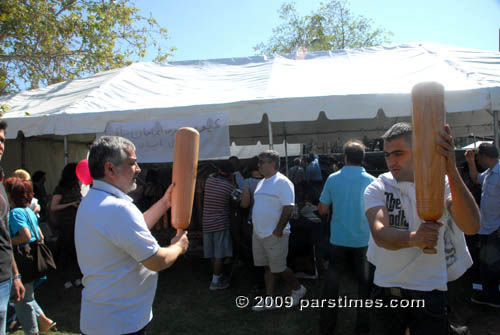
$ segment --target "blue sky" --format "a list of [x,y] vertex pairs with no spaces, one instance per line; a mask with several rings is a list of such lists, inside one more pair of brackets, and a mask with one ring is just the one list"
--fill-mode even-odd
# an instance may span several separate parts
[[[147,15],[151,12],[161,26],[168,28],[170,37],[167,46],[175,46],[177,50],[169,61],[239,57],[254,55],[253,47],[260,42],[265,42],[270,38],[272,31],[280,22],[277,10],[284,1],[280,0],[135,0],[135,6],[141,9],[143,15]],[[417,41],[427,41],[463,47],[499,51],[500,0],[421,0],[414,2],[399,0],[349,0],[350,8],[353,14],[361,15],[373,20],[374,25],[393,32],[392,43],[401,43]],[[298,0],[295,5],[300,14],[306,15],[319,6],[320,0]]]

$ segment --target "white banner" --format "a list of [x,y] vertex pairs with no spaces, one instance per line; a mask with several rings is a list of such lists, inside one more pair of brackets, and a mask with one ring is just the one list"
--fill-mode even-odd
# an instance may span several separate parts
[[224,113],[201,115],[189,118],[180,118],[127,122],[118,122],[108,123],[104,133],[98,134],[97,138],[104,135],[113,136],[121,136],[132,141],[136,147],[136,153],[138,162],[147,163],[172,162],[173,158],[176,130],[182,127],[192,127],[198,130],[200,136],[199,159],[222,157],[226,157],[230,155],[229,142],[229,130],[227,120],[227,115]]

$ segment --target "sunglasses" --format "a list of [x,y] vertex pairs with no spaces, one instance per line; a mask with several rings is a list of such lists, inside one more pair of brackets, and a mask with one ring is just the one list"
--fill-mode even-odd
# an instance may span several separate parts
[[265,163],[269,164],[270,162],[271,161],[261,160],[259,158],[258,163],[258,164],[262,165],[263,164],[267,164]]

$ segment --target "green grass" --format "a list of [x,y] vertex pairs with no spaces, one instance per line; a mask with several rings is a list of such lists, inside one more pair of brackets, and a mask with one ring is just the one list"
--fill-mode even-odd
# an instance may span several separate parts
[[[250,308],[238,309],[235,305],[235,297],[243,295],[253,299],[249,294],[254,283],[251,267],[247,265],[236,265],[229,290],[212,291],[208,289],[211,273],[209,261],[202,258],[198,255],[183,255],[173,267],[161,272],[153,308],[153,319],[148,328],[148,334],[173,334],[177,335],[190,334],[229,334],[233,335],[248,334],[278,334],[295,335],[319,334],[319,310],[311,309],[300,311],[296,308],[265,312],[252,312]],[[57,322],[58,331],[50,334],[79,334],[79,321],[81,290],[78,288],[64,289],[62,281],[56,274],[52,274],[47,282],[36,291],[37,300],[48,316]],[[463,317],[467,324],[473,330],[473,334],[486,334],[490,331],[500,331],[500,326],[497,321],[500,315],[499,311],[489,307],[468,304]],[[353,334],[354,324],[354,310],[345,308],[339,311],[338,334]],[[306,298],[319,298],[322,284],[321,280],[299,280],[309,289]],[[352,285],[347,276],[342,282],[345,287],[341,289],[340,295],[348,295]],[[278,293],[286,294],[285,288],[280,284]],[[21,330],[13,334],[23,334]]]
[[[225,290],[211,291],[208,288],[211,277],[210,262],[197,255],[186,255],[181,257],[173,267],[160,273],[153,309],[153,319],[148,328],[148,334],[227,334],[238,335],[256,331],[261,333],[286,334],[312,334],[317,333],[317,314],[313,311],[283,310],[256,313],[251,311],[249,307],[242,309],[238,309],[235,304],[235,297],[243,295],[253,299],[249,294],[253,285],[253,275],[249,266],[243,264],[236,267],[233,274],[230,288]],[[63,289],[63,282],[53,274],[36,292],[36,299],[44,310],[46,315],[57,322],[58,331],[50,334],[79,334],[79,321],[81,289],[77,288]],[[303,280],[309,291],[307,295],[318,294],[318,282],[314,280]],[[12,334],[23,334],[21,330]],[[230,268],[224,269],[229,272]],[[284,288],[280,287],[281,292]]]

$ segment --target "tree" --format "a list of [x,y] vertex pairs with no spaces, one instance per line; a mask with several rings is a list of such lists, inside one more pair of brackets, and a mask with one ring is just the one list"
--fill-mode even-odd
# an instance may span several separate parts
[[146,17],[140,15],[139,10],[128,0],[0,0],[0,95],[18,91],[23,88],[30,89],[127,65],[134,61],[145,57],[147,48],[155,47],[157,51],[156,61],[164,61],[174,49],[163,50],[161,42],[168,38],[167,29],[161,27],[152,16]]
[[331,0],[327,3],[321,3],[319,9],[306,16],[301,16],[297,13],[294,3],[284,3],[278,12],[282,23],[274,29],[272,36],[267,43],[260,43],[254,47],[254,51],[262,54],[283,53],[295,52],[302,47],[310,51],[366,47],[382,44],[389,41],[391,33],[379,28],[372,28],[372,20],[352,14],[345,0]]

